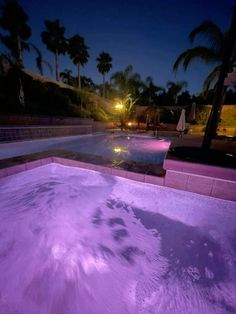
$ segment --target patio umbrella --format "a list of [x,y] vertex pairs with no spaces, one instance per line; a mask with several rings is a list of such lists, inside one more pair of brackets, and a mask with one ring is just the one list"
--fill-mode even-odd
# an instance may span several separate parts
[[191,122],[195,121],[196,117],[196,104],[194,101],[191,106],[190,112],[188,117],[188,121]]
[[186,124],[185,113],[185,109],[182,109],[181,113],[180,118],[177,125],[176,130],[180,132],[181,138],[182,136],[182,134],[186,128]]

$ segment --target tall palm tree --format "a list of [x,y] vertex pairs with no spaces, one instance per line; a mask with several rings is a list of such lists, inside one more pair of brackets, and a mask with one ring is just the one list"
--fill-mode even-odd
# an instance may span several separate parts
[[58,58],[60,54],[65,54],[67,47],[65,37],[64,38],[65,28],[62,26],[60,26],[59,20],[55,20],[49,21],[51,20],[45,20],[44,25],[45,23],[45,30],[41,33],[41,37],[43,42],[46,46],[48,50],[54,53],[55,61],[55,66],[56,80],[59,81],[59,65]]
[[36,65],[41,75],[43,72],[43,64],[47,64],[50,69],[50,65],[46,61],[42,59],[42,55],[39,49],[33,44],[27,41],[31,35],[31,30],[27,23],[28,21],[28,17],[21,6],[14,0],[5,1],[1,8],[2,14],[0,18],[0,26],[9,33],[5,35],[0,35],[0,40],[6,47],[10,51],[12,56],[15,60],[15,62],[18,66],[23,67],[23,50],[31,51],[31,47],[35,51],[37,55],[36,60]]
[[74,35],[73,37],[69,38],[68,43],[68,53],[74,64],[77,65],[78,77],[78,87],[81,88],[81,84],[80,67],[85,65],[87,62],[89,57],[88,48],[85,44],[84,39],[84,38],[79,35]]
[[5,35],[1,35],[1,40],[6,47],[10,50],[12,55],[16,60],[18,65],[21,67],[23,66],[23,59],[22,52],[27,46],[27,41],[31,35],[31,27],[27,24],[28,20],[28,17],[21,6],[17,2],[16,0],[5,0],[1,8],[2,14],[0,18],[0,27],[9,34]]
[[236,61],[236,4],[233,8],[233,13],[230,26],[228,31],[224,32],[214,23],[210,21],[206,21],[202,23],[190,32],[189,38],[192,43],[197,35],[203,35],[208,40],[209,44],[208,46],[197,46],[185,51],[179,55],[174,64],[173,69],[177,70],[178,66],[182,63],[185,70],[187,69],[189,64],[195,59],[200,59],[206,62],[215,64],[216,65],[204,81],[204,88],[208,88],[210,84],[216,82],[214,89],[215,89],[211,112],[208,121],[202,145],[202,149],[209,149],[212,140],[216,133],[218,121],[224,94],[226,89],[224,87],[224,80],[228,73],[232,68]]
[[23,56],[22,54],[23,50],[28,48],[27,41],[31,35],[31,27],[27,24],[28,20],[28,17],[21,6],[17,2],[16,0],[5,0],[1,7],[0,26],[8,34],[4,35],[0,35],[0,39],[3,44],[9,49],[13,58],[15,58],[19,80],[19,100],[21,105],[24,106],[24,93],[21,76],[21,69],[23,66]]
[[100,53],[96,60],[98,62],[97,67],[99,72],[102,74],[103,78],[103,96],[105,99],[105,84],[106,86],[105,74],[109,72],[112,67],[112,57],[108,54],[110,53],[103,52],[101,53]]

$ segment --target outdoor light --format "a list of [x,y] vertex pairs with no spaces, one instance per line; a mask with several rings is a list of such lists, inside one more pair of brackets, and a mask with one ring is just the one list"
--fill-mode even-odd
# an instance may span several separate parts
[[119,153],[123,150],[121,148],[117,146],[118,147],[114,147],[113,150],[115,153]]
[[115,109],[120,110],[122,110],[124,106],[122,103],[118,103],[115,105]]
[[132,126],[132,122],[128,122],[128,126]]

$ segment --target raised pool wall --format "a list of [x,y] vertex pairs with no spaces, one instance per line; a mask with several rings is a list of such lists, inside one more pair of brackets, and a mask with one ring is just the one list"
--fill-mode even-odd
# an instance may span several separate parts
[[54,137],[69,136],[85,134],[90,134],[96,132],[103,132],[110,126],[106,123],[102,122],[93,121],[89,124],[79,125],[70,125],[38,126],[0,126],[0,142],[32,139],[47,138]]
[[164,162],[165,176],[161,177],[127,171],[127,170],[120,169],[98,165],[57,157],[48,157],[6,168],[0,169],[0,178],[15,174],[51,163],[58,163],[66,166],[77,167],[98,171],[102,173],[122,177],[136,181],[174,188],[174,189],[183,190],[213,197],[232,201],[236,201],[236,170],[206,165],[166,159]]

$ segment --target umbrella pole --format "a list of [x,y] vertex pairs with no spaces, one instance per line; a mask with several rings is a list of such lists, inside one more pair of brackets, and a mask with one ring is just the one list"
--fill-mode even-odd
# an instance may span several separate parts
[[179,138],[183,139],[181,138],[183,138],[183,133],[185,132],[181,131],[179,133]]

